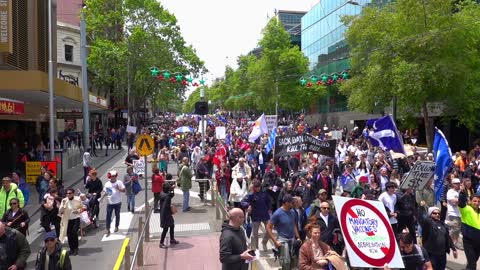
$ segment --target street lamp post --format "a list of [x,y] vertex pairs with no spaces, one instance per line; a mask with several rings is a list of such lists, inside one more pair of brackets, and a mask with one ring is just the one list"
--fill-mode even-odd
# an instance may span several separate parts
[[[201,123],[200,128],[201,126],[202,141],[201,146],[202,154],[205,155],[205,125],[204,121],[205,117],[204,114],[202,114],[201,119]],[[202,103],[204,100],[205,96],[203,86],[200,90],[200,96]]]
[[[82,73],[82,84],[83,106],[83,144],[86,151],[90,146],[90,140],[89,136],[90,132],[90,126],[89,103],[88,79],[87,68],[87,55],[86,32],[86,28],[85,15],[82,9],[81,16],[80,26],[81,46],[81,59],[82,65],[81,69]],[[83,6],[84,9],[87,6]]]
[[49,138],[50,148],[49,146],[50,154],[50,160],[55,160],[54,143],[54,136],[55,132],[54,127],[55,129],[54,121],[55,117],[54,116],[55,109],[54,108],[54,88],[53,83],[54,79],[53,68],[53,40],[52,17],[52,0],[48,0],[48,24],[49,34],[48,45],[49,49],[48,68],[49,93]]

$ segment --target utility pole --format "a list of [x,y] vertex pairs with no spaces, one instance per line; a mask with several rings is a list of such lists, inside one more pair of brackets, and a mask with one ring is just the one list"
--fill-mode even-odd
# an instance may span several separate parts
[[[201,126],[200,124],[202,135],[202,140],[201,147],[202,155],[205,155],[205,124],[204,122],[205,118],[204,114],[202,114],[201,119]],[[204,100],[204,91],[203,86],[200,90],[200,96],[202,103]]]
[[49,146],[50,154],[50,160],[53,161],[55,160],[54,143],[55,127],[54,118],[55,120],[54,114],[55,110],[54,105],[54,91],[53,82],[54,78],[53,69],[53,40],[52,17],[52,0],[48,0],[48,22],[49,36],[48,45],[49,49],[48,68],[49,93],[49,137],[50,148]]
[[[89,137],[90,131],[89,103],[88,79],[87,68],[87,59],[86,28],[85,15],[82,9],[81,15],[80,28],[81,44],[80,49],[82,65],[81,69],[82,73],[82,84],[83,106],[83,143],[85,152],[90,146],[90,141]],[[84,5],[83,8],[87,8]]]

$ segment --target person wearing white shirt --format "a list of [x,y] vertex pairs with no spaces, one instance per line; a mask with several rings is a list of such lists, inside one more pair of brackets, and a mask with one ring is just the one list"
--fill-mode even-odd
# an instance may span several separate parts
[[397,217],[396,205],[397,201],[397,197],[395,193],[395,189],[396,187],[395,183],[391,182],[389,182],[384,186],[386,187],[386,191],[381,194],[378,199],[378,201],[382,202],[385,206],[387,210],[387,215],[389,218],[390,223],[395,233],[397,233],[398,222]]
[[117,180],[118,172],[113,170],[108,173],[109,180],[104,186],[104,190],[102,191],[106,194],[108,201],[107,205],[106,224],[106,237],[110,236],[110,229],[112,214],[113,211],[115,211],[115,228],[114,232],[118,232],[119,228],[120,218],[120,214],[122,195],[125,191],[125,187],[122,181]]
[[452,188],[448,190],[446,195],[447,203],[447,218],[446,223],[450,230],[450,235],[452,239],[454,245],[457,246],[460,232],[461,225],[461,221],[460,212],[458,206],[458,202],[460,187],[461,182],[459,178],[452,178]]
[[234,205],[234,207],[241,208],[241,202],[243,199],[247,194],[247,184],[243,177],[239,177],[231,181],[232,182],[230,188],[230,198]]

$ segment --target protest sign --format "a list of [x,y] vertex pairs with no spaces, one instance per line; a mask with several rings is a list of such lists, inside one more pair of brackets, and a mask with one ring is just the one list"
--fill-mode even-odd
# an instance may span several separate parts
[[215,128],[216,139],[225,139],[226,137],[226,128],[223,126],[219,126]]
[[386,264],[391,268],[405,268],[402,259],[396,240],[394,232],[389,222],[383,203],[376,201],[364,200],[333,196],[334,205],[339,219],[342,233],[344,237],[351,267],[364,267],[368,268],[372,267],[381,268]]
[[435,171],[435,162],[429,161],[416,161],[416,162],[411,169],[400,185],[400,189],[406,189],[411,188],[415,190],[423,190],[428,181],[431,179]]
[[126,128],[127,133],[131,133],[136,134],[137,128],[134,126],[127,126],[127,130]]
[[135,173],[139,175],[144,175],[145,173],[145,163],[144,159],[140,159],[138,160],[133,160],[134,172]]
[[334,158],[333,157],[335,156],[336,140],[329,140],[323,141],[316,138],[312,136],[307,134],[302,135],[277,136],[275,140],[275,157],[283,156],[292,155],[299,153],[307,152],[311,152]]
[[268,133],[270,133],[273,129],[273,128],[277,126],[277,115],[265,115],[265,121],[268,129]]

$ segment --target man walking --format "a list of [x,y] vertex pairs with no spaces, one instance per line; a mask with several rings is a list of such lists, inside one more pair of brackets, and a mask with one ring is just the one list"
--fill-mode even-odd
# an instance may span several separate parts
[[222,230],[220,238],[220,261],[222,264],[222,270],[247,270],[250,266],[244,261],[251,261],[256,257],[248,252],[246,240],[245,233],[241,227],[243,225],[245,218],[243,211],[238,208],[234,208],[229,211],[229,223],[222,226]]
[[125,192],[125,187],[122,181],[117,180],[118,172],[113,170],[108,173],[109,181],[105,184],[104,188],[104,192],[107,196],[108,201],[107,205],[106,224],[106,237],[110,236],[110,229],[112,214],[113,211],[115,211],[115,227],[114,232],[118,232],[119,228],[118,227],[120,223],[120,215],[121,203],[122,199],[121,194]]
[[191,210],[189,206],[189,190],[191,189],[192,185],[192,171],[189,167],[189,158],[187,157],[183,157],[181,165],[179,166],[179,170],[177,184],[182,190],[183,194],[183,204],[182,208],[183,212],[187,212]]
[[10,200],[16,197],[19,201],[19,207],[22,208],[24,207],[24,197],[22,192],[15,183],[12,183],[12,179],[9,177],[4,177],[2,180],[2,187],[0,190],[0,216],[2,217],[9,207]]
[[[283,198],[281,207],[277,209],[271,218],[266,228],[269,236],[274,242],[279,251],[279,260],[282,270],[292,270],[295,264],[292,254],[295,239],[300,239],[300,237],[297,226],[295,222],[295,213],[292,209],[294,206],[294,199],[290,194],[286,194]],[[278,236],[277,239],[273,233],[273,232],[274,227],[276,229]]]
[[[258,240],[259,236],[258,231],[262,222],[266,228],[269,218],[269,213],[271,204],[269,195],[264,191],[262,191],[261,184],[259,180],[253,180],[253,193],[251,193],[244,199],[248,204],[247,212],[248,212],[252,219],[252,231],[251,248],[255,250],[258,249]],[[265,233],[262,240],[263,249],[266,250],[267,249],[266,245],[268,240],[268,234]]]
[[62,249],[61,243],[58,243],[57,238],[55,231],[50,231],[45,234],[44,237],[45,246],[38,252],[35,268],[37,270],[54,270],[58,269],[67,270],[71,270],[72,268],[70,258],[66,250]]
[[29,256],[31,252],[29,244],[26,238],[23,234],[16,230],[11,228],[0,222],[0,269],[16,270],[19,269],[26,269],[26,263]]

